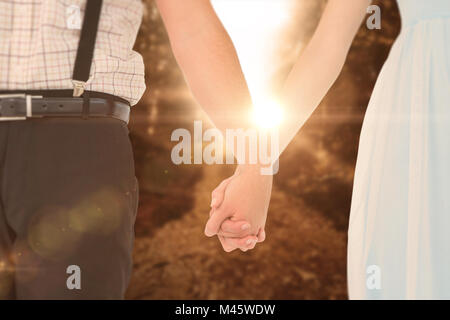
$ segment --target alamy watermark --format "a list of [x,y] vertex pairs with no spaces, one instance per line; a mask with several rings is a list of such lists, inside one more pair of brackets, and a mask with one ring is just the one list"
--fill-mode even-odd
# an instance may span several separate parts
[[366,21],[366,27],[370,30],[372,30],[377,29],[377,30],[381,29],[381,8],[377,5],[370,5],[366,10],[368,14],[370,14]]
[[66,24],[68,29],[77,30],[81,30],[81,23],[82,19],[81,18],[81,10],[79,6],[75,5],[71,5],[67,7],[66,12]]
[[366,285],[368,290],[381,290],[381,268],[377,265],[368,265],[366,269],[367,278],[366,279]]
[[171,158],[174,164],[178,165],[183,164],[235,164],[236,160],[240,164],[258,164],[262,165],[261,174],[266,175],[272,175],[277,173],[279,169],[279,164],[278,160],[273,161],[272,159],[277,158],[279,151],[279,138],[277,129],[264,130],[248,129],[226,129],[225,138],[217,128],[211,128],[203,131],[202,121],[194,121],[194,131],[192,136],[188,129],[180,128],[173,131],[171,135],[171,141],[178,142],[172,149],[171,154]]
[[81,269],[79,266],[75,265],[71,265],[67,267],[66,272],[69,276],[66,281],[66,285],[67,289],[72,290],[81,290]]

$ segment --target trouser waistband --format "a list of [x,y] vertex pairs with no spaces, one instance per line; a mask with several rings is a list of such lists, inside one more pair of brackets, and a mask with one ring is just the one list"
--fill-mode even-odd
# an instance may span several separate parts
[[30,90],[22,91],[17,90],[13,91],[0,91],[0,121],[23,120],[28,118],[45,117],[81,117],[85,118],[92,117],[110,117],[118,119],[128,123],[129,119],[130,109],[129,102],[121,98],[111,95],[103,93],[86,91],[82,97],[72,97],[72,90]]

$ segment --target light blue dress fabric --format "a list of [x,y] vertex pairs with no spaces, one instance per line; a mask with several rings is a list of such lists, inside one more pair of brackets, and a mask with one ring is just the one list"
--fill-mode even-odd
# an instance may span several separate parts
[[348,237],[348,275],[349,297],[353,299],[450,299],[450,0],[398,0],[402,19],[402,30],[395,42],[379,76],[366,113],[361,134],[354,183]]

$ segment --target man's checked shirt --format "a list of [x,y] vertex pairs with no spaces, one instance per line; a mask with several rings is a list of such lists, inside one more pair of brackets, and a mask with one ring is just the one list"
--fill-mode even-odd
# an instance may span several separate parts
[[[0,90],[26,89],[30,90],[55,89],[73,89],[72,79],[73,67],[77,50],[86,0],[0,0]],[[90,78],[86,85],[87,90],[107,93],[121,97],[129,101],[131,105],[137,104],[145,89],[143,58],[133,48],[142,17],[143,6],[140,0],[104,0],[100,20]]]

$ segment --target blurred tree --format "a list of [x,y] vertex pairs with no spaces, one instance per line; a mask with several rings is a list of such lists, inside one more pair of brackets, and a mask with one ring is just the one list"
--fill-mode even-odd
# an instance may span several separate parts
[[196,115],[197,106],[190,94],[181,72],[172,53],[169,40],[161,17],[153,0],[145,0],[143,18],[134,49],[141,54],[145,63],[145,69],[147,89],[139,103],[132,108],[130,127],[130,135],[133,146],[136,168],[136,174],[139,180],[140,188],[140,200],[138,220],[136,227],[136,234],[148,236],[154,231],[170,221],[181,218],[192,206],[193,196],[190,192],[186,192],[203,174],[200,166],[175,166],[170,158],[172,145],[170,137],[173,130],[180,127],[190,128]]

